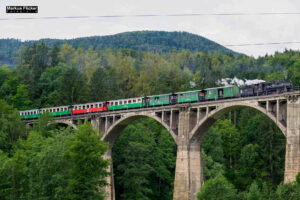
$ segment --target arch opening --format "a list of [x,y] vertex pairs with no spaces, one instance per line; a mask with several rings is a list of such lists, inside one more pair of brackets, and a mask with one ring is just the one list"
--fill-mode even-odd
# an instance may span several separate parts
[[213,178],[221,172],[239,191],[247,191],[254,180],[261,188],[265,183],[270,190],[283,181],[285,156],[286,141],[285,134],[280,126],[267,114],[259,109],[250,106],[238,105],[225,107],[210,114],[207,119],[203,120],[194,131],[194,135],[191,136],[191,140],[200,138],[201,144],[202,163],[204,178],[207,182],[208,178]]
[[111,141],[110,147],[112,150],[113,173],[114,177],[112,187],[114,187],[114,193],[115,199],[141,199],[145,198],[152,199],[171,199],[173,194],[173,187],[175,175],[176,155],[177,147],[174,139],[164,125],[158,120],[148,116],[131,116],[120,121],[111,130],[110,134],[116,134],[105,137],[105,141]]

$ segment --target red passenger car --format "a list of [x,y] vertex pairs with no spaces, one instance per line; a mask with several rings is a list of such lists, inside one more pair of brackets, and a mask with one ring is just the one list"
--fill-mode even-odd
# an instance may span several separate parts
[[82,114],[91,113],[100,112],[108,110],[108,104],[110,103],[106,102],[102,102],[104,103],[94,103],[90,104],[78,105],[73,106],[72,113],[72,114],[76,115],[77,114]]

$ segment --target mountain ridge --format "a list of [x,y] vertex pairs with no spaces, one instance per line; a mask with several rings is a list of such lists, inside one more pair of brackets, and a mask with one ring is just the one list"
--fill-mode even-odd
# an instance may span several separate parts
[[148,51],[156,53],[167,53],[175,51],[186,50],[193,52],[197,51],[208,52],[218,52],[221,54],[231,54],[236,55],[240,54],[202,36],[186,32],[148,31],[135,31],[131,32],[125,32],[112,35],[82,37],[71,39],[52,39],[48,38],[37,40],[22,41],[17,39],[0,39],[0,65],[6,64],[11,65],[16,64],[12,57],[17,55],[18,50],[21,46],[28,47],[30,44],[44,42],[48,45],[51,46],[55,44],[59,46],[63,44],[69,44],[75,49],[81,46],[85,49],[87,49],[91,46],[100,49],[132,49],[138,51]]

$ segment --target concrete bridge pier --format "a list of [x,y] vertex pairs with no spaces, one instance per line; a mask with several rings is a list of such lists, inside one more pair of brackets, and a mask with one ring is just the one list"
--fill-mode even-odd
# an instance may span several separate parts
[[200,145],[200,140],[189,141],[189,133],[191,124],[189,119],[191,115],[187,107],[181,107],[179,113],[178,135],[177,140],[177,150],[176,167],[175,174],[174,187],[173,200],[196,200],[197,194],[200,188],[203,181],[202,170],[201,156]]
[[290,96],[288,97],[287,108],[287,124],[286,145],[285,167],[284,182],[286,183],[295,181],[296,174],[297,175],[300,171],[300,96]]
[[105,187],[106,197],[105,199],[108,200],[115,200],[115,190],[114,183],[113,170],[112,153],[112,147],[110,146],[106,153],[105,152],[104,159],[110,160],[110,166],[109,164],[107,171],[112,174],[111,175],[107,177],[107,181],[108,185]]

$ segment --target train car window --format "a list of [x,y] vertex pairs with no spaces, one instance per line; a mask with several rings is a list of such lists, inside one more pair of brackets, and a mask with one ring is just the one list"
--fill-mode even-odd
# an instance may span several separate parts
[[131,100],[128,100],[128,104],[132,103],[131,102]]
[[85,105],[81,107],[83,108],[84,109],[85,109]]
[[212,94],[211,90],[209,90],[209,94]]
[[52,109],[50,109],[50,112],[52,112]]
[[115,102],[115,105],[118,105],[118,102]]
[[89,106],[89,105],[87,105],[86,107],[88,110]]
[[232,88],[233,87],[229,88],[229,91],[232,92]]
[[136,103],[136,100],[134,98],[133,103]]
[[216,90],[214,90],[214,94],[216,94]]
[[127,104],[127,101],[125,99],[124,104]]
[[138,99],[139,102],[141,102],[141,99]]
[[122,105],[122,101],[119,101],[119,105]]

